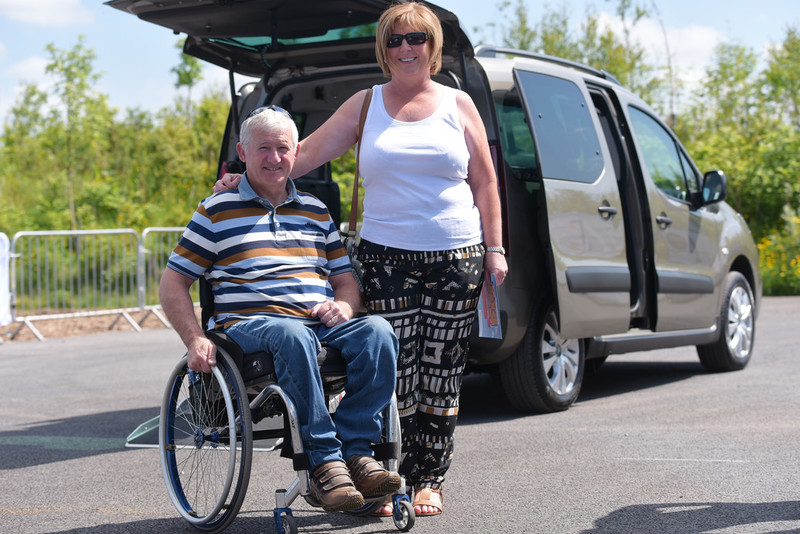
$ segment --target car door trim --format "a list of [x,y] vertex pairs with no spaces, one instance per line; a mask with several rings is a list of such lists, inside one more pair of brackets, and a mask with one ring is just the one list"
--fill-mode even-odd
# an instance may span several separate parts
[[630,291],[631,283],[630,273],[627,269],[614,267],[594,266],[586,267],[570,267],[566,269],[566,276],[568,287],[571,293],[607,293],[626,292]]
[[664,294],[710,294],[714,292],[714,286],[712,278],[708,276],[689,273],[670,272],[657,270],[658,292]]

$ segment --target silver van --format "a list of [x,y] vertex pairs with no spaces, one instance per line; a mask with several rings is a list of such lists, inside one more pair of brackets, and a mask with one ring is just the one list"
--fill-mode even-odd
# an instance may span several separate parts
[[[762,291],[756,247],[744,219],[726,203],[726,177],[719,169],[702,174],[679,141],[655,112],[608,73],[558,58],[489,46],[473,47],[454,14],[430,4],[443,23],[444,39],[443,70],[434,79],[469,93],[483,117],[499,179],[509,275],[498,294],[503,339],[473,337],[470,349],[471,370],[497,370],[510,403],[519,410],[549,412],[567,409],[578,397],[585,371],[599,366],[610,354],[695,344],[701,364],[710,372],[745,368],[752,354],[756,319]],[[185,53],[259,81],[231,88],[232,106],[221,148],[219,173],[241,170],[235,150],[240,119],[257,106],[274,103],[291,111],[301,128],[301,138],[318,127],[354,92],[385,81],[374,56],[374,27],[389,0],[239,0],[233,3],[216,0],[110,0],[108,5],[186,35]],[[327,165],[298,180],[298,187],[324,199],[338,223],[340,193]]]

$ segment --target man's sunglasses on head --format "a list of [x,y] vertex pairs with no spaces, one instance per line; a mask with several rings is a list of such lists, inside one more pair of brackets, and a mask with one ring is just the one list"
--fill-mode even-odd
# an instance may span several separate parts
[[294,120],[291,114],[285,109],[275,105],[268,105],[259,107],[251,111],[247,116],[245,120],[249,119],[263,112],[268,110],[273,111],[284,114],[291,119]]

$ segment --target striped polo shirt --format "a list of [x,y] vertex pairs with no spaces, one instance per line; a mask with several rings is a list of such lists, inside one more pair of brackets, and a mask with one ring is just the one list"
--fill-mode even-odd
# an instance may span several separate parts
[[204,275],[211,283],[213,288],[216,326],[224,328],[237,321],[260,316],[289,316],[307,323],[315,323],[319,320],[310,316],[311,309],[318,303],[333,299],[333,290],[328,277],[352,271],[350,261],[335,225],[324,203],[312,195],[296,191],[292,180],[287,182],[288,199],[275,208],[265,199],[258,197],[244,175],[238,188],[215,194],[201,202],[168,261],[168,267],[194,280]]

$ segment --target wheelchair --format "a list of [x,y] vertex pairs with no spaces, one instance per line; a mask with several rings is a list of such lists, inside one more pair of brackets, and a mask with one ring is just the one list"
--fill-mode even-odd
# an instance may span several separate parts
[[[299,495],[313,506],[318,506],[309,490],[309,464],[303,449],[294,402],[277,383],[272,356],[265,352],[246,354],[229,338],[221,333],[210,331],[205,334],[217,345],[217,363],[208,374],[188,370],[186,354],[171,372],[162,402],[159,425],[159,450],[164,479],[172,502],[183,519],[200,531],[216,533],[228,528],[241,508],[248,487],[255,441],[267,443],[258,450],[280,451],[280,455],[291,459],[296,476],[290,486],[275,490],[275,507],[273,511],[276,533],[295,534],[298,527],[290,506]],[[344,358],[332,347],[324,346],[317,359],[329,410],[333,413],[344,392],[346,378]],[[397,470],[400,447],[400,426],[395,396],[383,413],[384,425],[381,442],[373,445],[374,456],[391,470]],[[394,524],[401,531],[409,531],[414,525],[415,515],[403,480],[400,490],[391,496]],[[201,306],[204,324],[210,319],[210,289],[201,277]],[[365,516],[371,514],[386,498],[368,500],[364,507],[346,513]]]

